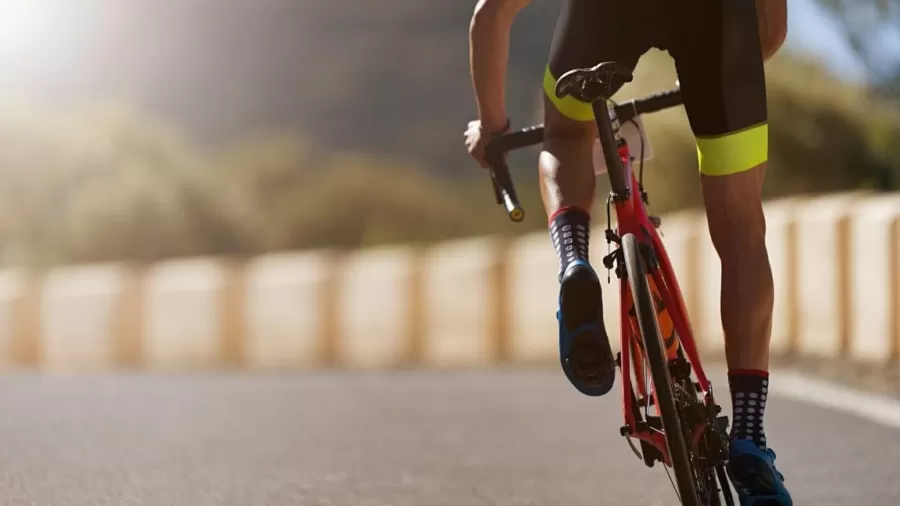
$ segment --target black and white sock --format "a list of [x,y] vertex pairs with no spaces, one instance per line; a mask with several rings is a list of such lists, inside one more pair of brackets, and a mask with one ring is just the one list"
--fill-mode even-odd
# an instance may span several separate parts
[[590,223],[590,215],[581,209],[573,207],[562,207],[551,216],[549,222],[550,235],[557,253],[560,265],[558,277],[560,281],[569,264],[579,259],[589,261]]
[[733,420],[730,440],[736,440],[740,439],[753,441],[762,450],[766,449],[766,438],[763,424],[768,388],[768,372],[759,370],[735,370],[728,373],[733,409]]

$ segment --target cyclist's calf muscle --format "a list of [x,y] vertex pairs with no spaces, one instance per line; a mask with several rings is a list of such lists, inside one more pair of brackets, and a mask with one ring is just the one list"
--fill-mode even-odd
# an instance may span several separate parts
[[766,162],[748,170],[725,176],[701,176],[701,183],[710,237],[721,261],[722,284],[721,295],[721,319],[725,336],[726,358],[730,370],[750,369],[757,370],[768,370],[768,352],[774,303],[774,284],[765,242],[766,225],[761,196]]
[[561,207],[577,207],[590,214],[592,208],[596,182],[593,165],[593,146],[597,133],[594,121],[577,121],[561,115],[552,101],[545,95],[544,100],[545,132],[543,148],[539,157],[540,185],[542,198],[548,217]]

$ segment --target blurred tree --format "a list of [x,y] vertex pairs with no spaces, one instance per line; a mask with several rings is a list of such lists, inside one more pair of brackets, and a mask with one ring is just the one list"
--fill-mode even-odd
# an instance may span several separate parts
[[895,41],[900,40],[900,0],[816,0],[821,4],[833,15],[840,25],[850,45],[863,62],[871,76],[877,92],[895,99],[900,99],[900,53],[894,50],[893,54],[884,51],[886,37]]
[[[5,263],[27,262],[40,265],[121,260],[149,262],[171,257],[195,255],[249,255],[267,251],[327,247],[352,248],[385,243],[431,242],[477,234],[514,234],[547,228],[537,190],[536,147],[511,154],[510,161],[527,218],[525,223],[513,226],[495,203],[487,174],[466,157],[447,178],[402,161],[404,150],[388,155],[335,150],[289,128],[244,137],[227,148],[202,150],[186,140],[178,129],[127,109],[98,107],[73,111],[57,108],[29,110],[20,106],[13,110],[0,107],[0,240]],[[872,94],[863,86],[839,81],[816,65],[785,51],[768,64],[771,166],[765,190],[768,199],[798,193],[820,193],[863,187],[898,188],[900,172],[900,107]],[[644,118],[655,156],[647,165],[646,182],[653,212],[662,213],[701,205],[696,149],[684,109],[676,108]],[[640,62],[635,81],[622,90],[620,100],[672,87],[675,77],[674,63],[665,52],[652,51]],[[438,114],[428,122],[414,122],[406,127],[437,133],[449,128],[458,134],[440,136],[440,141],[465,154],[457,127]],[[515,85],[532,109],[517,115],[517,126],[539,120],[540,89],[529,78]],[[608,188],[600,178],[595,218],[599,224],[606,220],[603,199]],[[541,68],[522,61],[515,64],[523,76]],[[406,117],[400,110],[388,118],[400,126]],[[458,104],[470,96],[445,101]],[[442,73],[424,79],[444,80]]]

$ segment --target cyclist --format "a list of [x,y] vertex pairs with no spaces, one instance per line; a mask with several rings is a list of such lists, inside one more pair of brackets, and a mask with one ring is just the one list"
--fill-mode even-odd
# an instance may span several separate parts
[[[773,280],[765,242],[765,223],[761,195],[767,159],[768,135],[764,62],[778,50],[786,36],[786,0],[698,0],[683,2],[669,0],[567,0],[559,17],[544,77],[545,140],[539,159],[541,194],[549,220],[549,231],[559,259],[559,319],[561,360],[568,380],[583,394],[600,397],[611,389],[616,372],[602,316],[600,283],[588,259],[590,217],[595,189],[591,150],[597,134],[591,105],[570,97],[559,99],[554,94],[555,80],[570,69],[590,67],[604,61],[616,61],[633,67],[652,46],[669,52],[675,62],[687,113],[697,143],[702,188],[711,238],[720,258],[722,271],[721,312],[733,409],[729,469],[742,505],[793,505],[763,431],[763,417],[768,389],[769,342],[774,298]],[[470,26],[470,64],[479,120],[470,122],[465,134],[467,150],[485,168],[484,146],[494,136],[509,130],[504,94],[510,30],[514,17],[530,0],[478,0]],[[613,83],[616,90],[624,83]]]

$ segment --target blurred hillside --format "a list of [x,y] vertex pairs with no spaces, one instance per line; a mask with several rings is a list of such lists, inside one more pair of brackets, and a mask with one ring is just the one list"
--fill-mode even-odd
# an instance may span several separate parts
[[[534,149],[513,155],[521,196],[530,219],[513,227],[494,203],[487,176],[466,157],[461,134],[474,109],[467,68],[467,27],[472,5],[431,1],[362,2],[349,11],[323,1],[259,0],[253,2],[183,1],[152,10],[147,2],[102,0],[70,12],[83,30],[59,31],[61,52],[48,61],[33,59],[2,70],[11,84],[0,96],[0,236],[6,261],[45,264],[122,259],[149,261],[164,257],[204,254],[246,255],[272,250],[434,240],[481,233],[518,233],[546,226],[536,190]],[[769,64],[772,164],[766,189],[767,197],[859,187],[896,188],[900,182],[900,113],[895,104],[870,96],[866,89],[844,84],[815,65],[785,53]],[[680,108],[645,119],[656,157],[648,163],[647,182],[654,211],[662,212],[700,205],[695,149],[684,113]],[[536,0],[514,25],[508,97],[515,127],[540,121],[540,79],[559,2]],[[672,87],[676,75],[667,54],[655,52],[642,59],[635,82],[620,93],[623,99]]]
[[[31,55],[0,69],[8,90],[60,103],[127,98],[179,125],[202,145],[221,146],[251,136],[286,130],[302,132],[324,150],[349,149],[403,156],[424,166],[454,171],[467,160],[454,140],[474,112],[467,71],[467,40],[468,22],[474,3],[400,0],[356,3],[352,10],[324,0],[255,0],[251,1],[185,0],[167,3],[165,9],[143,0],[101,0],[77,5],[60,0],[31,0],[33,4],[53,6],[56,20],[45,20],[46,28],[55,32],[42,47],[53,54],[42,58]],[[539,82],[559,0],[537,0],[517,25],[513,82]],[[529,86],[511,89],[511,102],[517,118],[525,120],[537,96]],[[47,18],[36,12],[32,17]]]

